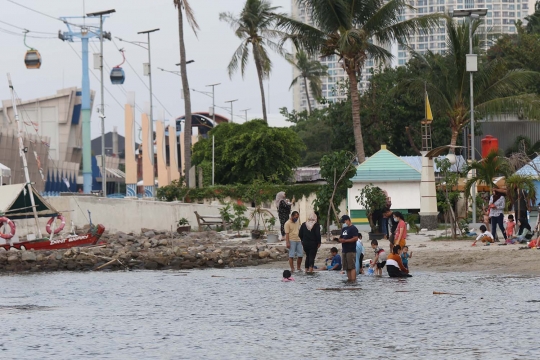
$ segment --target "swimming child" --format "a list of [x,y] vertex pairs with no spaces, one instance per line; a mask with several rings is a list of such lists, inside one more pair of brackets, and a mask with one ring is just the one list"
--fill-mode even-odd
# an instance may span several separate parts
[[484,243],[486,243],[486,246],[494,242],[494,240],[493,236],[487,229],[485,225],[481,225],[479,229],[482,233],[479,235],[478,236],[471,246],[476,246],[476,242],[480,240]]
[[[331,255],[329,258],[325,259],[325,269],[322,270],[334,270],[338,271],[342,269],[342,266],[341,257],[338,253],[338,249],[336,247],[332,247],[331,250]],[[326,263],[330,260],[331,260],[331,264],[329,265]]]
[[378,241],[376,240],[372,240],[371,242],[371,246],[375,253],[375,257],[371,265],[371,266],[375,271],[375,275],[382,275],[382,269],[386,264],[387,256],[384,250],[378,246]]
[[288,282],[295,281],[290,270],[285,270],[284,269],[283,274],[282,282]]
[[408,261],[411,257],[412,259],[412,251],[410,252],[408,252],[408,246],[405,246],[402,250],[401,255],[402,263],[404,267],[408,270]]
[[[513,236],[516,223],[514,221],[514,217],[511,213],[510,215],[508,215],[507,225],[506,232],[508,238],[514,237]],[[509,240],[507,240],[507,243],[509,243]]]

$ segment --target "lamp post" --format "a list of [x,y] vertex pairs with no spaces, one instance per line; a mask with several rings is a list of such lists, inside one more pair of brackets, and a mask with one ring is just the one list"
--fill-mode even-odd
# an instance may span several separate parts
[[[474,140],[475,136],[474,117],[474,104],[473,81],[473,73],[477,71],[477,55],[473,53],[473,48],[472,25],[473,20],[474,20],[487,16],[488,8],[472,8],[470,9],[457,9],[452,12],[452,17],[468,17],[469,21],[469,54],[467,54],[466,64],[467,70],[470,74],[470,112],[471,134],[471,161],[474,161],[475,157],[475,145]],[[474,225],[477,221],[476,216],[476,184],[472,188],[472,221]],[[472,176],[475,177],[475,170],[472,170]]]
[[245,112],[245,119],[247,123],[248,120],[247,111],[252,109],[250,109],[250,108],[248,109],[241,110],[239,111]]
[[230,113],[231,111],[231,123],[233,123],[233,103],[239,100],[237,99],[233,100],[225,101],[225,103],[230,103],[231,108]]
[[148,40],[147,44],[148,56],[148,64],[144,64],[144,75],[147,75],[149,78],[150,106],[149,112],[150,132],[150,156],[152,167],[152,183],[155,188],[155,176],[154,143],[153,104],[152,80],[151,71],[151,53],[150,34],[161,29],[157,28],[155,29],[138,32],[138,34],[147,34],[147,38]]
[[208,87],[212,87],[212,103],[213,101],[212,108],[212,112],[214,127],[215,125],[215,86],[221,85],[219,84],[221,83],[217,83],[215,84],[205,85]]
[[89,17],[100,17],[100,31],[99,35],[100,39],[100,74],[101,90],[100,88],[101,96],[101,107],[99,115],[101,119],[101,162],[102,184],[102,193],[105,198],[107,195],[107,176],[105,162],[106,155],[105,152],[105,139],[104,122],[105,118],[104,109],[104,85],[103,62],[103,40],[104,36],[103,31],[103,16],[108,14],[115,13],[114,9],[104,11],[91,13],[86,14]]

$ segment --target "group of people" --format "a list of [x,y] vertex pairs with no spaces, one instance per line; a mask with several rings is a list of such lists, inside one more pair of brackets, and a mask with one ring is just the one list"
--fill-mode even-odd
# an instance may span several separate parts
[[[504,213],[506,205],[505,190],[498,189],[494,189],[490,198],[488,207],[484,209],[484,216],[483,220],[484,224],[480,226],[480,233],[472,245],[475,246],[478,241],[484,242],[487,246],[494,242],[500,242],[497,232],[497,227],[499,228],[505,241],[505,244],[513,244],[518,243],[523,244],[532,239],[533,232],[529,223],[527,213],[530,209],[530,201],[527,201],[527,196],[521,189],[513,189],[513,201],[512,206],[515,214],[509,214],[505,222]],[[490,226],[491,232],[487,231]],[[506,221],[506,229],[504,225]]]
[[[365,250],[362,241],[362,235],[352,223],[349,215],[343,215],[339,221],[343,224],[340,237],[333,239],[342,244],[342,252],[340,256],[336,247],[331,248],[331,257],[326,259],[325,267],[320,269],[315,266],[315,259],[321,244],[321,227],[318,221],[318,215],[314,213],[309,214],[307,221],[301,224],[299,222],[299,213],[295,211],[290,212],[292,203],[286,198],[285,193],[281,192],[276,195],[276,204],[281,224],[281,234],[284,239],[289,250],[289,262],[290,270],[284,270],[284,281],[291,281],[294,271],[302,271],[302,262],[305,255],[304,268],[306,272],[311,272],[323,270],[332,270],[345,272],[349,281],[355,281],[358,274],[363,273],[363,261]],[[387,237],[390,242],[390,254],[387,256],[385,251],[379,245],[377,240],[371,240],[371,246],[374,252],[374,258],[369,265],[370,271],[378,275],[382,275],[382,269],[386,266],[389,277],[410,277],[408,267],[408,260],[412,254],[408,252],[405,239],[407,235],[406,226],[401,213],[397,212],[391,214],[392,221],[395,226]],[[291,215],[286,219],[287,211]],[[293,257],[297,257],[296,264]],[[328,261],[332,262],[328,266]]]

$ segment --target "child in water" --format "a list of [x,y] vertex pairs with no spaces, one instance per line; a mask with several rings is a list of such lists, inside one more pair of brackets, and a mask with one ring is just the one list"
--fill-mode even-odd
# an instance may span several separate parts
[[374,251],[375,255],[375,257],[371,264],[371,268],[375,270],[374,271],[375,275],[382,275],[382,270],[386,264],[387,256],[384,250],[378,246],[378,241],[376,240],[372,240],[371,242],[371,246]]
[[284,270],[283,273],[283,277],[282,282],[288,282],[295,281],[294,278],[293,278],[290,270]]
[[408,261],[411,257],[412,259],[412,251],[410,252],[408,252],[408,246],[406,246],[402,249],[401,256],[402,262],[404,267],[408,270]]

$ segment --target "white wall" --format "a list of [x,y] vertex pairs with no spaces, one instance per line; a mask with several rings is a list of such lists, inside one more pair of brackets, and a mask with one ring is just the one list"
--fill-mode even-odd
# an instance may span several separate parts
[[[379,187],[387,192],[392,201],[392,209],[420,209],[420,202],[421,198],[420,193],[420,181],[416,181],[414,182],[388,182],[374,183],[374,185]],[[350,210],[363,210],[364,208],[356,201],[355,196],[359,196],[361,190],[368,184],[364,183],[353,183],[353,187],[348,190],[348,205]]]

